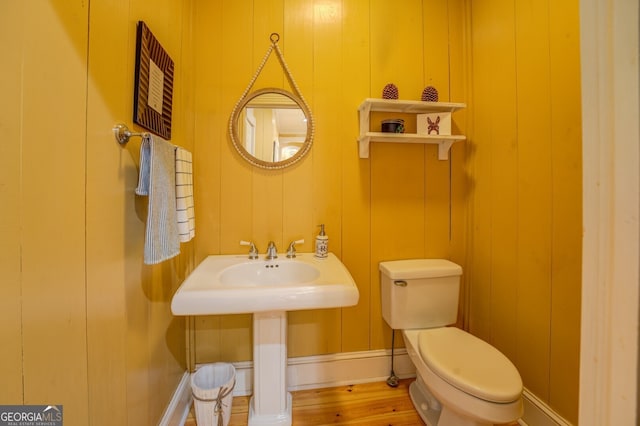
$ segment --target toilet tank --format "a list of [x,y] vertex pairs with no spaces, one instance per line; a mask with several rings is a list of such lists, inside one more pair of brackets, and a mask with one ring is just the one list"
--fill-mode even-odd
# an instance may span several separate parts
[[461,266],[445,259],[412,259],[381,262],[379,266],[381,274],[381,294],[382,316],[392,329],[409,329],[441,327],[455,323],[457,318],[460,284]]

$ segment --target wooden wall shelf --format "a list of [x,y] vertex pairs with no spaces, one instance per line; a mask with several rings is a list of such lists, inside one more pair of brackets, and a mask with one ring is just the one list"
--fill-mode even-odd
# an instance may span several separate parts
[[369,158],[369,147],[371,142],[438,144],[438,159],[447,160],[449,155],[449,151],[453,143],[467,139],[465,135],[433,135],[410,133],[394,133],[370,132],[370,113],[376,111],[400,113],[411,113],[415,114],[445,112],[454,112],[467,106],[463,103],[409,101],[367,98],[359,107],[360,132],[358,140],[359,146],[359,158]]

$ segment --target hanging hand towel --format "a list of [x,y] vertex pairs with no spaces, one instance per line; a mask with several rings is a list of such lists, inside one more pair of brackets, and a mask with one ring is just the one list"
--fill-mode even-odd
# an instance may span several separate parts
[[180,242],[188,242],[194,237],[195,233],[194,205],[193,188],[192,157],[192,153],[182,147],[177,147],[175,155],[176,179],[176,209],[178,232]]
[[144,137],[141,145],[139,182],[135,194],[149,196],[147,220],[145,235],[144,264],[156,264],[178,255],[180,251],[177,228],[175,202],[175,147],[161,138],[153,139],[150,135]]

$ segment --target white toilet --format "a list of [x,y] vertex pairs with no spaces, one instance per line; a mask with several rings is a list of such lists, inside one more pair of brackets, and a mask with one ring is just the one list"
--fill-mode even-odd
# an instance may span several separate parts
[[446,326],[456,323],[462,267],[447,260],[437,259],[413,259],[384,262],[380,262],[382,314],[384,319],[392,329],[402,330],[408,353],[417,370],[417,379],[410,386],[410,394],[415,408],[428,426],[478,426],[511,423],[520,418],[523,412],[522,394],[523,384],[518,371],[508,358],[491,345],[460,329]]

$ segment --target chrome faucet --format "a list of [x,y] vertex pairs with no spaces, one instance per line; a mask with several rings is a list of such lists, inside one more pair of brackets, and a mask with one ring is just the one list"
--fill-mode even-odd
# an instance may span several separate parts
[[274,242],[270,241],[267,248],[265,260],[272,260],[277,258],[277,250]]
[[251,247],[250,248],[249,253],[249,259],[257,259],[258,257],[258,251],[254,243],[249,241],[240,241],[240,245],[247,246]]
[[298,244],[302,244],[304,243],[304,239],[299,239],[301,240],[292,241],[289,246],[287,253],[287,258],[295,258],[296,256],[296,252],[295,245]]

